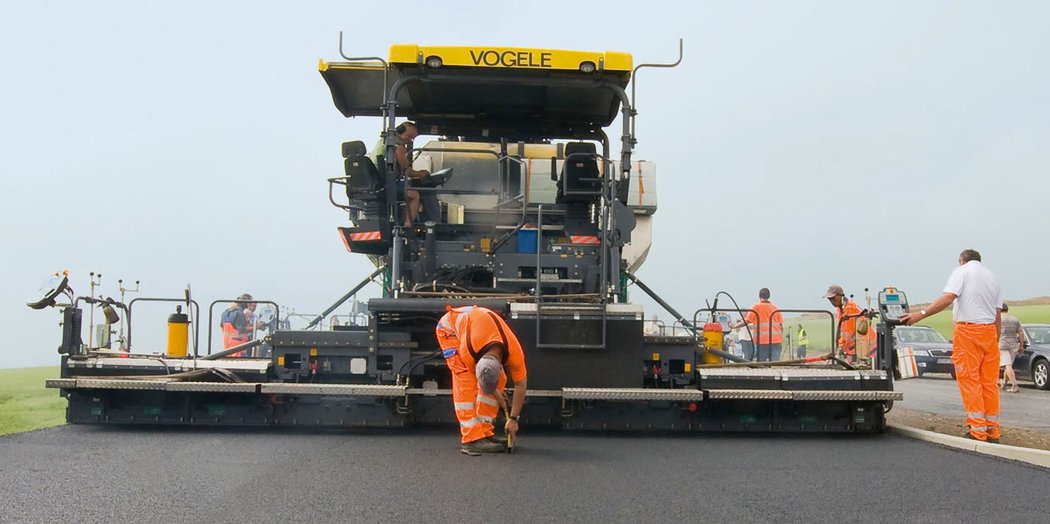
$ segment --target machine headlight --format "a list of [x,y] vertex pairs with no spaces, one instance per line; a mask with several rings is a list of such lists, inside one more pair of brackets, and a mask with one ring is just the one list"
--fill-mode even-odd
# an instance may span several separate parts
[[932,356],[930,352],[931,351],[925,350],[914,349],[913,352],[915,356],[921,356],[928,357]]

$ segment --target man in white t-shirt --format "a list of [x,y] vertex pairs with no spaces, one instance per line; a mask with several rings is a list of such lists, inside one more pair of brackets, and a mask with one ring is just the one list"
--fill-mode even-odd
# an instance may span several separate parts
[[911,325],[928,316],[938,313],[954,303],[953,314],[954,328],[952,357],[969,427],[966,437],[976,440],[998,443],[1000,438],[998,377],[999,365],[998,341],[1001,323],[1002,293],[996,277],[981,262],[981,255],[975,250],[967,249],[960,254],[958,267],[951,274],[944,288],[944,293],[925,309],[905,315],[901,319],[905,325]]

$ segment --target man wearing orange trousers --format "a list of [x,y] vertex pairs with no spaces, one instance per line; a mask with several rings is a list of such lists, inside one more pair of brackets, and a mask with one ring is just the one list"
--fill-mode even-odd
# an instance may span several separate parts
[[448,309],[435,328],[437,339],[452,375],[453,404],[460,427],[462,453],[474,456],[483,453],[506,452],[506,442],[495,437],[493,424],[504,398],[502,393],[509,375],[514,384],[514,391],[505,428],[507,436],[513,439],[518,429],[518,418],[524,403],[527,386],[527,372],[522,349],[515,335],[500,315],[489,309],[475,305]]
[[966,437],[976,440],[998,443],[1000,438],[998,374],[999,364],[998,338],[1001,324],[1002,292],[996,278],[981,262],[981,256],[977,251],[968,249],[960,253],[959,266],[952,273],[944,289],[944,293],[925,309],[905,315],[901,319],[906,326],[945,309],[954,302],[953,312],[954,328],[952,357],[969,427]]

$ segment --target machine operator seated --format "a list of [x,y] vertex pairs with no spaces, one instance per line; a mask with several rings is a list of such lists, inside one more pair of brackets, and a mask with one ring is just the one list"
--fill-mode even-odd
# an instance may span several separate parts
[[[403,227],[410,228],[420,215],[420,204],[422,203],[422,213],[425,220],[436,222],[440,220],[440,205],[435,194],[427,191],[423,197],[419,191],[411,188],[413,181],[422,180],[429,176],[430,172],[426,170],[417,170],[412,167],[410,159],[410,153],[413,139],[419,135],[418,126],[413,122],[407,121],[402,123],[395,128],[396,142],[394,153],[394,164],[400,175],[397,186],[399,200],[403,198],[406,204],[403,216]],[[372,155],[375,160],[385,154],[385,144],[381,138]],[[435,214],[438,218],[434,219]]]

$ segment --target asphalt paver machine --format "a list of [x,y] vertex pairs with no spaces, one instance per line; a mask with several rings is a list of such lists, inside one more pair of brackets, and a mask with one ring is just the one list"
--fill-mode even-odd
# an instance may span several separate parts
[[[450,378],[434,335],[435,324],[448,306],[483,305],[503,315],[525,347],[530,387],[521,425],[594,430],[874,432],[884,429],[887,406],[902,396],[893,390],[893,358],[882,348],[875,369],[859,370],[830,357],[791,363],[748,363],[723,351],[717,337],[704,336],[698,313],[691,319],[679,314],[634,275],[648,254],[656,205],[656,164],[635,159],[633,97],[627,93],[641,67],[636,66],[628,53],[509,48],[393,45],[385,58],[343,56],[341,61],[319,63],[337,109],[347,117],[375,117],[379,138],[342,143],[345,172],[329,179],[329,200],[347,213],[348,222],[338,232],[350,253],[370,258],[376,270],[328,310],[328,314],[373,279],[382,280],[383,296],[367,302],[368,323],[329,330],[278,330],[242,346],[201,355],[197,348],[201,314],[187,291],[180,325],[191,326],[193,352],[115,355],[92,350],[79,341],[84,306],[97,307],[78,298],[63,306],[62,376],[47,383],[67,397],[70,423],[346,427],[399,427],[457,423],[451,403]],[[674,333],[645,334],[643,306],[627,300],[631,284],[667,309],[684,329]],[[406,154],[413,168],[430,174],[402,185],[396,152],[400,124],[413,120],[420,134]],[[420,194],[421,218],[408,228],[403,223],[406,189]],[[37,306],[55,305],[65,289],[57,282]]]

